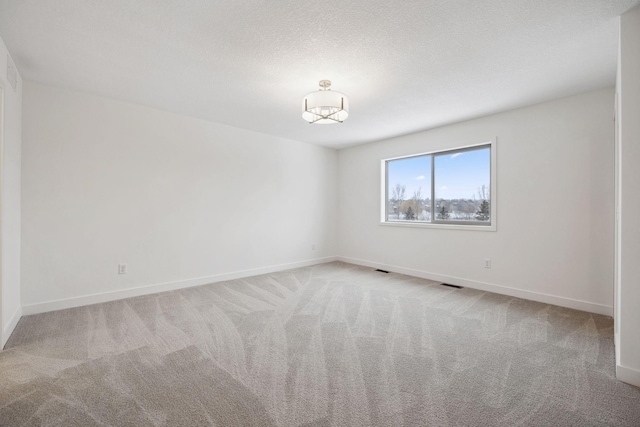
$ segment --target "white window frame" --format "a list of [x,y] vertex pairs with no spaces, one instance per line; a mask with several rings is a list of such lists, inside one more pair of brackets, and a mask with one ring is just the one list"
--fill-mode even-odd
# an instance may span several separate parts
[[[383,159],[381,161],[381,184],[380,207],[380,225],[394,227],[431,228],[459,230],[486,231],[497,231],[497,157],[497,142],[496,138],[491,138],[477,143],[462,145],[448,145],[444,148],[427,152],[413,154]],[[434,156],[442,153],[463,151],[481,147],[484,146],[490,146],[490,175],[491,179],[490,188],[490,224],[486,225],[482,224],[478,224],[457,222],[429,222],[407,221],[387,221],[387,204],[388,200],[387,193],[388,187],[387,162],[414,157],[429,155]],[[431,181],[431,187],[434,186],[434,171],[432,160]],[[434,200],[431,201],[433,206]]]

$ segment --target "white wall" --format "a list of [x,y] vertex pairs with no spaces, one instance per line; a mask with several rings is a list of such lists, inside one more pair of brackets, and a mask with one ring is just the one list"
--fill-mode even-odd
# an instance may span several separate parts
[[618,114],[617,145],[619,157],[618,163],[618,202],[620,206],[620,221],[618,229],[617,299],[616,316],[618,323],[616,342],[617,346],[617,378],[640,387],[640,220],[638,216],[640,209],[640,194],[639,190],[640,178],[640,103],[640,5],[621,16],[620,51],[617,87],[618,95]]
[[0,208],[1,228],[1,241],[2,261],[1,270],[2,280],[0,296],[1,304],[0,350],[3,347],[21,316],[20,286],[20,233],[21,225],[20,202],[21,192],[20,188],[21,166],[22,99],[22,78],[18,75],[17,91],[13,89],[7,79],[7,58],[8,52],[4,42],[0,38],[0,86],[4,95],[3,139],[2,156],[2,181]]
[[[339,254],[344,260],[473,287],[609,315],[612,314],[613,294],[614,178],[613,89],[606,89],[379,142],[341,150],[339,157]],[[383,159],[486,141],[487,137],[497,137],[497,232],[380,226],[380,163]],[[492,269],[484,269],[483,259],[492,259]]]
[[[24,82],[22,300],[25,314],[140,294],[317,262],[336,253],[337,193],[337,151],[99,97],[74,92],[32,82]],[[117,275],[117,263],[127,263],[129,272],[125,275]]]

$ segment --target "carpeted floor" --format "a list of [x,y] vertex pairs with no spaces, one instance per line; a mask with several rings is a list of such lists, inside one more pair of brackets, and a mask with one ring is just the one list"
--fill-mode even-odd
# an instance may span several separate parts
[[0,357],[0,425],[5,426],[331,426],[508,426],[531,425],[556,426],[640,426],[640,389],[614,380],[613,322],[611,318],[469,289],[454,289],[429,281],[341,263],[333,263],[22,318]]

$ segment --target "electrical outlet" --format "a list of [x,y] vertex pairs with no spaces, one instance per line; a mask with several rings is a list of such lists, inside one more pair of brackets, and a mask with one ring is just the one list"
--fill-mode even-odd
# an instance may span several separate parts
[[127,265],[125,264],[119,264],[118,267],[118,274],[127,274]]
[[485,259],[484,262],[484,268],[491,269],[491,259]]
[[316,249],[316,245],[314,244],[311,245],[311,250],[315,250]]

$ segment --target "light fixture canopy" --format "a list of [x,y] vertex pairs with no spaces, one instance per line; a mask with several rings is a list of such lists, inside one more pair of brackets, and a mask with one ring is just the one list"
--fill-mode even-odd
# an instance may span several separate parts
[[331,82],[328,80],[322,80],[318,83],[321,89],[305,96],[302,105],[302,117],[311,124],[324,124],[341,123],[348,117],[349,111],[349,105],[347,96],[342,93],[330,90]]

